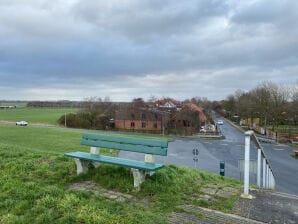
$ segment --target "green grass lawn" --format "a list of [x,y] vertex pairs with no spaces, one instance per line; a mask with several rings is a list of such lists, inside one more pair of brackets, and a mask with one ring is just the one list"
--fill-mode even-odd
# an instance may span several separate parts
[[[289,129],[291,133],[294,134],[298,134],[298,126],[294,126],[293,124],[293,126],[285,125],[279,125],[278,127],[274,127],[274,130],[274,131],[282,133],[289,133]],[[273,129],[273,127],[271,126],[266,127],[271,130]]]
[[24,120],[30,123],[38,123],[51,124],[56,125],[59,118],[66,113],[77,112],[78,110],[79,109],[65,108],[37,108],[23,107],[25,108],[7,109],[1,109],[0,112],[0,120],[11,121],[17,121]]
[[[215,197],[210,201],[203,201],[198,199],[200,195],[200,189],[208,184],[216,184],[222,187],[229,186],[239,189],[241,184],[236,181],[211,174],[187,168],[172,166],[167,166],[145,181],[140,192],[136,192],[133,188],[133,179],[128,169],[121,167],[106,165],[102,165],[97,169],[92,169],[88,174],[77,176],[74,160],[63,156],[65,152],[81,150],[89,151],[88,147],[80,146],[81,133],[77,131],[62,130],[27,127],[4,126],[0,126],[0,223],[121,223],[166,223],[167,217],[172,211],[177,211],[176,205],[192,204],[217,209],[224,211],[229,211],[238,195],[227,198]],[[148,200],[147,206],[108,199],[99,194],[86,191],[69,190],[68,185],[83,181],[91,181],[107,189],[132,195],[139,201]],[[106,155],[111,152],[105,151]]]

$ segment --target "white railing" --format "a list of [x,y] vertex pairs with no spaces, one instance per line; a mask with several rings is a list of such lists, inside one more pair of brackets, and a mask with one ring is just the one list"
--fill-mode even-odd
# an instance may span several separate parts
[[258,151],[257,156],[257,186],[260,188],[270,189],[274,189],[275,187],[275,178],[271,167],[263,149],[253,131],[246,131],[245,134],[245,148],[244,169],[244,192],[242,196],[247,198],[251,198],[251,195],[249,195],[249,176],[250,154],[250,142],[252,139],[256,146]]

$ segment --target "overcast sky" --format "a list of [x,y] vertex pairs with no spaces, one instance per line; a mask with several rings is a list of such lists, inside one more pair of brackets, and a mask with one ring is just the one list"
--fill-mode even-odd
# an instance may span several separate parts
[[157,97],[167,96],[182,100],[194,96],[207,97],[212,100],[224,99],[227,95],[233,93],[238,89],[249,90],[261,82],[270,80],[277,83],[289,84],[298,81],[298,0],[228,0],[188,0],[184,1],[164,0],[94,0],[90,1],[82,0],[0,0],[0,99],[37,100],[81,100],[86,97],[97,96],[108,96],[114,101],[128,101],[135,97],[142,97],[146,99],[153,95]]

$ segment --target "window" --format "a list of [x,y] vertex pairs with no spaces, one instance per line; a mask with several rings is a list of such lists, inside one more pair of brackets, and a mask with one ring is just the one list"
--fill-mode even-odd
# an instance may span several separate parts
[[146,123],[144,122],[142,122],[142,128],[145,128],[146,127]]
[[157,128],[157,123],[154,123],[154,128]]
[[134,128],[135,127],[135,123],[133,122],[131,122],[131,127]]
[[146,115],[144,114],[142,114],[141,117],[142,120],[145,120],[146,119]]

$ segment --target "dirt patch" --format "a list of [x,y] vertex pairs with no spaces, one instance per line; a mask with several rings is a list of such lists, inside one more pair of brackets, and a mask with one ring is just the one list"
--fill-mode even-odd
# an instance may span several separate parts
[[68,188],[70,190],[84,191],[88,191],[94,193],[94,194],[111,200],[116,200],[114,201],[129,203],[134,205],[141,206],[146,208],[150,207],[150,202],[149,198],[145,197],[146,198],[140,198],[133,195],[116,191],[109,190],[94,182],[90,181],[82,181],[84,182],[74,183],[69,185]]
[[238,188],[230,187],[226,187],[222,185],[216,184],[206,184],[208,185],[203,185],[200,190],[200,192],[212,196],[216,196],[214,195],[221,197],[228,198],[234,195],[235,195],[239,194],[239,190]]
[[33,161],[38,164],[42,164],[43,163],[47,164],[51,167],[55,166],[54,165],[54,161],[47,159],[40,159]]

